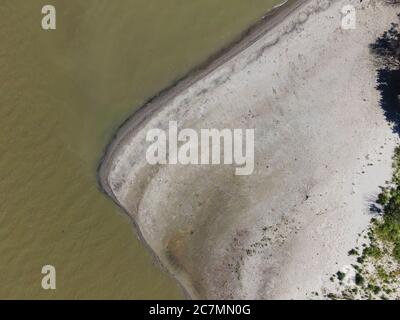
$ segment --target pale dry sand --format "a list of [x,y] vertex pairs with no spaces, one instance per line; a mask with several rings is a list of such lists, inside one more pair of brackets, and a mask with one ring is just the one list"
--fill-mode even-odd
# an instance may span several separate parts
[[[100,180],[105,190],[133,219],[141,237],[155,254],[158,260],[180,283],[191,298],[298,299],[310,297],[310,293],[330,287],[330,275],[354,261],[346,253],[356,244],[358,233],[366,228],[371,217],[368,208],[370,201],[375,199],[381,185],[391,177],[391,155],[397,141],[379,106],[379,93],[375,90],[376,82],[375,68],[368,47],[395,20],[396,10],[380,1],[320,1],[310,0],[285,13],[286,18],[247,48],[217,68],[204,73],[200,79],[188,86],[182,86],[166,99],[157,99],[125,124],[108,150],[100,170]],[[146,161],[146,132],[152,128],[167,129],[169,120],[177,120],[180,128],[255,128],[255,170],[251,176],[234,176],[234,166],[220,165],[169,165],[151,166]],[[357,8],[357,29],[342,31],[340,8],[350,3]]]

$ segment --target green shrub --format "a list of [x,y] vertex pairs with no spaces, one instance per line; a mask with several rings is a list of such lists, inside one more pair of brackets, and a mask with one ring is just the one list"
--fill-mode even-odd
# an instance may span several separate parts
[[342,281],[345,277],[345,273],[344,273],[340,271],[339,270],[336,274],[339,281]]
[[348,255],[358,255],[358,251],[355,249],[351,249],[348,253]]
[[365,281],[362,275],[358,273],[357,273],[355,277],[355,281],[356,285],[361,286],[365,283]]

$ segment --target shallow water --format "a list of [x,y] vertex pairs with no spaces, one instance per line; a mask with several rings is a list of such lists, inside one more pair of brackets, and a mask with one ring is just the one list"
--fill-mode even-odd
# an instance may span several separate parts
[[[130,222],[109,199],[98,190],[96,183],[96,168],[104,147],[120,123],[147,99],[179,77],[237,36],[240,32],[265,13],[276,0],[167,0],[70,0],[66,1],[2,0],[0,8],[0,266],[0,298],[182,298],[181,291],[171,278],[153,264],[151,257],[136,238]],[[41,9],[44,4],[54,4],[57,11],[57,31],[45,31],[40,28]],[[57,290],[44,291],[41,287],[41,267],[46,264],[55,265],[57,272]]]

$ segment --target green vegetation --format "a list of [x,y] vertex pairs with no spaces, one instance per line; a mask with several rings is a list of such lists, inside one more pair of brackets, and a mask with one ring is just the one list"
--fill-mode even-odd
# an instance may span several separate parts
[[374,244],[372,244],[368,247],[366,247],[363,251],[363,253],[362,257],[372,257],[376,259],[378,259],[382,257],[382,253],[380,249]]
[[345,275],[346,274],[340,271],[339,270],[336,274],[339,281],[342,281],[344,279]]
[[377,299],[400,298],[399,294],[400,282],[400,147],[396,147],[393,161],[393,178],[388,187],[382,187],[377,201],[382,207],[383,215],[379,217],[371,219],[371,227],[363,233],[358,235],[363,242],[361,252],[357,247],[352,249],[347,253],[351,256],[357,256],[357,263],[352,265],[354,272],[354,285],[344,285],[343,281],[347,275],[344,272],[340,271],[330,277],[331,282],[338,281],[340,293],[328,293],[324,296],[329,299]]
[[354,249],[352,249],[347,253],[350,255],[358,255],[358,251],[357,250],[353,248]]
[[390,243],[392,246],[392,256],[400,263],[400,147],[395,148],[394,164],[393,162],[394,170],[392,183],[395,185],[392,187],[383,188],[381,195],[384,194],[380,198],[384,207],[384,213],[382,221],[375,220],[373,230],[377,237],[382,241]]
[[364,285],[364,283],[365,281],[363,276],[359,273],[357,273],[355,277],[355,281],[356,285],[360,286]]

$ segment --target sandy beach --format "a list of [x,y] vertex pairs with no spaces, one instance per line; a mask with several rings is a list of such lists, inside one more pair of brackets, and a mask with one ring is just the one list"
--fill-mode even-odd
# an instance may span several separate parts
[[[397,139],[386,120],[379,105],[379,93],[376,89],[376,69],[368,46],[396,20],[396,9],[382,1],[308,1],[289,2],[266,17],[251,29],[235,44],[213,57],[205,64],[154,98],[123,124],[108,147],[99,168],[99,181],[105,192],[132,218],[138,235],[160,264],[179,282],[190,298],[223,299],[309,299],[312,292],[322,293],[333,288],[328,278],[338,270],[349,266],[355,260],[346,253],[359,242],[359,233],[366,229],[372,216],[368,209],[383,184],[391,178],[391,157]],[[146,160],[146,133],[155,127],[168,131],[169,121],[177,121],[179,128],[232,128],[255,129],[255,167],[252,176],[236,176],[232,165],[150,165]],[[343,30],[341,9],[348,4],[355,6],[357,20],[356,29]]]

